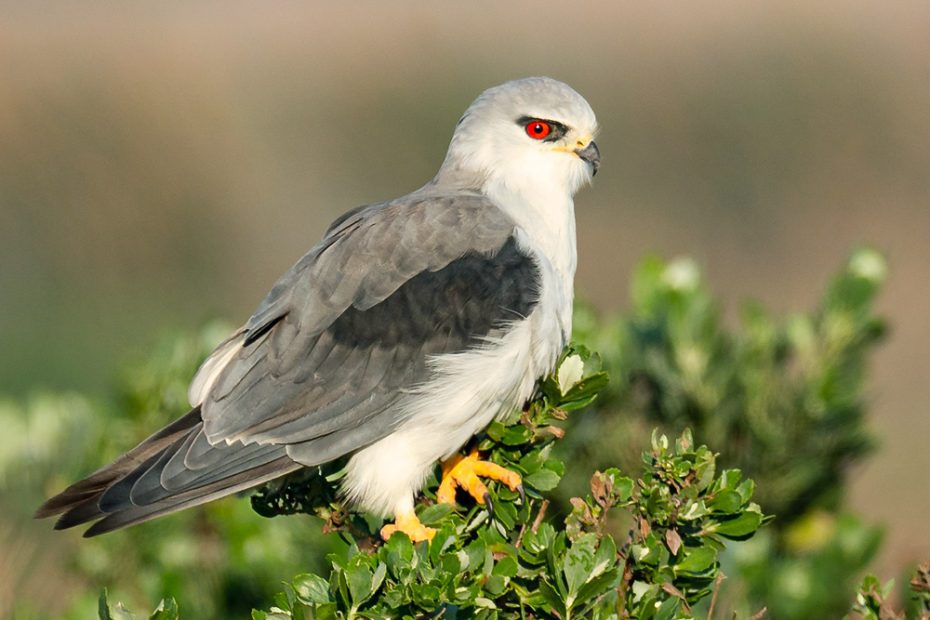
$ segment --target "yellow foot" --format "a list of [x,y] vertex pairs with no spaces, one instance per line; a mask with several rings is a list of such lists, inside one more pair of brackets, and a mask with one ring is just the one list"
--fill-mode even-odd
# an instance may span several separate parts
[[410,538],[412,542],[417,542],[427,540],[432,540],[436,532],[434,528],[427,527],[422,524],[414,512],[403,514],[398,514],[395,519],[395,523],[386,525],[381,529],[380,534],[384,540],[388,540],[392,534],[399,531],[405,533]]
[[523,493],[522,482],[520,475],[494,463],[480,460],[477,450],[473,450],[468,456],[457,455],[444,462],[442,466],[442,480],[437,495],[437,500],[442,503],[455,504],[456,487],[464,488],[479,504],[486,505],[488,497],[488,488],[480,481],[479,476],[499,481],[508,486],[511,490]]

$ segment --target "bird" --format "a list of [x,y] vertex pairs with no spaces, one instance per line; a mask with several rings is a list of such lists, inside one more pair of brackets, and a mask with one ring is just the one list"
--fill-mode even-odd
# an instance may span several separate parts
[[453,504],[459,487],[484,504],[487,489],[481,476],[522,491],[520,474],[481,459],[477,452],[459,453],[476,434],[532,397],[537,380],[552,371],[571,336],[574,275],[577,261],[574,194],[591,181],[600,164],[595,113],[585,99],[567,84],[548,77],[529,77],[503,83],[482,92],[457,122],[443,163],[432,180],[406,196],[349,210],[330,225],[321,239],[277,281],[249,319],[205,359],[188,387],[191,410],[112,462],[46,501],[35,514],[40,518],[58,515],[56,530],[91,523],[83,536],[95,536],[249,489],[301,469],[348,457],[341,493],[351,506],[392,520],[380,532],[385,539],[400,531],[415,541],[430,540],[436,531],[422,524],[415,513],[415,498],[438,462],[443,473],[436,500]]

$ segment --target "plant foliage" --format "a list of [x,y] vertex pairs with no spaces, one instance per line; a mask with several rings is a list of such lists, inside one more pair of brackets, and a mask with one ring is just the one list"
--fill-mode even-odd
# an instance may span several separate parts
[[[693,260],[644,260],[632,277],[630,308],[621,316],[601,320],[583,308],[576,312],[576,338],[600,352],[613,381],[601,399],[581,415],[559,450],[564,457],[601,468],[609,466],[632,467],[656,427],[670,436],[690,427],[697,441],[715,446],[722,466],[739,469],[756,482],[756,500],[765,512],[776,516],[771,526],[724,557],[734,590],[723,587],[728,606],[748,613],[764,604],[776,618],[838,617],[844,613],[864,570],[879,548],[882,531],[843,509],[847,471],[874,450],[875,441],[865,422],[867,362],[886,329],[872,308],[888,271],[883,257],[873,249],[857,249],[830,282],[815,310],[778,319],[757,304],[746,304],[736,321],[728,321]],[[572,489],[582,482],[569,474],[566,486]]]
[[883,257],[873,250],[864,249],[856,251],[828,286],[826,294],[814,312],[794,314],[780,321],[755,303],[744,306],[737,328],[730,328],[695,263],[686,259],[667,262],[657,259],[644,260],[632,277],[630,309],[620,317],[600,321],[583,309],[577,313],[576,337],[600,353],[613,379],[610,388],[565,447],[574,447],[577,456],[627,465],[635,462],[656,424],[672,435],[690,427],[698,440],[715,444],[727,466],[739,468],[756,481],[759,504],[778,517],[778,527],[785,527],[814,508],[836,509],[841,503],[844,476],[850,464],[862,460],[876,445],[864,422],[866,361],[885,331],[884,322],[873,312],[873,304],[887,273]]
[[914,576],[909,583],[909,595],[904,610],[896,609],[889,597],[894,589],[894,579],[883,584],[873,575],[866,575],[858,589],[855,602],[852,606],[851,613],[854,617],[864,620],[904,620],[908,618],[913,618],[921,620],[930,620],[930,562],[926,562],[918,568]]
[[[728,540],[749,538],[766,520],[751,499],[754,485],[735,470],[716,471],[716,456],[704,446],[696,447],[687,431],[672,445],[665,436],[654,436],[651,448],[644,456],[642,476],[635,480],[612,468],[591,477],[589,495],[573,498],[569,515],[549,516],[545,494],[555,488],[565,471],[565,463],[553,456],[552,445],[563,436],[562,424],[572,412],[590,403],[607,382],[606,374],[597,371],[580,377],[566,377],[593,363],[589,354],[582,348],[565,354],[558,374],[543,381],[536,398],[508,419],[491,425],[477,446],[488,459],[521,473],[526,489],[526,501],[505,487],[491,488],[491,509],[470,503],[458,509],[434,502],[435,479],[419,509],[420,520],[438,530],[434,540],[414,545],[405,535],[395,534],[383,545],[376,535],[378,525],[350,519],[326,495],[278,504],[282,512],[303,510],[330,517],[329,528],[345,533],[349,544],[343,551],[329,555],[330,575],[301,574],[277,597],[275,607],[252,614],[256,620],[291,618],[601,618],[688,618],[697,602],[711,594],[719,572],[718,556]],[[297,497],[288,484],[259,494],[259,504],[266,509],[272,496]],[[614,528],[610,516],[622,511],[633,526],[623,535]],[[300,490],[315,488],[301,478]]]

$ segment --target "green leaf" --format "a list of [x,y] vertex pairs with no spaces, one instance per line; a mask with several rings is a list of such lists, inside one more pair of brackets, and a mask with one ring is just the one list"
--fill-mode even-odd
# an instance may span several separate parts
[[492,574],[510,578],[516,576],[519,566],[517,560],[511,556],[506,556],[498,561],[495,565],[492,571]]
[[507,579],[500,575],[496,575],[492,574],[485,579],[484,586],[486,592],[496,597],[502,594],[507,584]]
[[108,593],[105,588],[101,593],[98,599],[98,617],[102,620],[133,620],[133,616],[119,601],[114,609],[109,606]]
[[584,379],[577,383],[563,396],[558,400],[558,408],[566,412],[572,412],[586,407],[594,401],[609,382],[606,373],[599,372]]
[[111,612],[113,620],[135,620],[133,615],[121,602],[117,602],[115,609],[111,609]]
[[516,505],[512,501],[499,500],[494,505],[494,519],[501,523],[505,528],[509,530],[515,527],[518,518]]
[[542,467],[544,460],[542,453],[539,451],[533,451],[523,456],[522,456],[519,462],[519,467],[527,474],[534,472]]
[[742,472],[738,469],[725,469],[720,475],[718,479],[718,489],[736,489],[742,480]]
[[395,576],[400,576],[401,571],[409,566],[414,556],[414,551],[413,544],[407,536],[395,534],[390,537],[386,543],[387,552],[386,559],[388,567]]
[[421,583],[413,584],[412,592],[414,601],[426,610],[431,611],[437,608],[441,603],[441,590],[435,585],[429,583],[425,584]]
[[730,514],[738,511],[743,503],[742,495],[737,490],[723,489],[714,495],[714,497],[708,501],[706,505],[713,512]]
[[559,615],[559,616],[564,618],[566,614],[565,604],[558,592],[551,586],[549,582],[542,580],[539,584],[539,593],[550,608],[555,610]]
[[294,593],[293,588],[285,588],[285,590],[276,594],[274,598],[275,605],[281,609],[292,610],[297,605],[302,604],[297,600],[296,593]]
[[329,583],[320,576],[313,574],[303,574],[296,576],[293,580],[292,585],[299,601],[306,604],[320,604],[330,602],[331,600],[329,588]]
[[501,442],[504,434],[507,430],[507,427],[499,421],[494,420],[485,430],[485,434],[496,442]]
[[616,564],[618,558],[616,545],[613,539],[610,535],[604,535],[600,542],[595,555],[595,565],[591,576],[595,578]]
[[540,470],[524,478],[524,483],[540,491],[549,491],[555,488],[561,480],[560,476],[554,472],[548,469],[540,469]]
[[423,509],[418,516],[421,522],[425,525],[431,526],[436,524],[450,514],[454,509],[453,505],[442,503],[437,503]]
[[112,620],[108,604],[108,591],[104,588],[101,592],[98,598],[98,616],[99,620]]
[[505,430],[498,440],[505,445],[510,446],[517,446],[525,444],[532,438],[533,434],[532,430],[520,424],[506,428]]
[[372,573],[368,565],[356,563],[348,568],[346,572],[346,580],[353,606],[357,607],[366,601],[371,596],[372,577]]
[[620,476],[614,479],[614,492],[618,502],[626,502],[630,500],[632,496],[634,486],[634,482],[630,477]]
[[473,600],[476,606],[485,608],[490,609],[497,609],[497,606],[495,605],[494,601],[485,597],[477,597]]
[[704,501],[691,501],[686,504],[680,513],[679,518],[684,521],[693,521],[702,517],[706,516],[708,512],[706,507]]
[[750,501],[754,493],[755,489],[755,482],[751,479],[746,479],[737,487],[737,491],[742,499],[744,503]]
[[761,525],[764,518],[760,512],[748,510],[736,517],[731,519],[723,520],[706,528],[709,531],[734,540],[742,540],[752,535]]
[[379,562],[372,577],[370,588],[371,594],[376,593],[385,579],[387,572],[387,565]]
[[682,560],[674,566],[674,572],[679,575],[684,576],[703,576],[716,566],[717,554],[716,550],[708,546],[693,548],[684,547],[682,551]]
[[179,616],[179,609],[175,599],[170,597],[167,599],[162,599],[157,607],[149,617],[149,620],[178,620]]
[[565,555],[563,562],[563,570],[569,595],[576,594],[584,583],[590,578],[595,566],[595,547],[598,538],[593,534],[586,534],[575,540]]
[[593,578],[578,590],[577,600],[580,604],[597,597],[618,586],[623,572],[618,568],[614,567]]
[[658,609],[654,617],[655,620],[673,620],[676,616],[681,604],[681,600],[674,597],[670,597],[663,602]]

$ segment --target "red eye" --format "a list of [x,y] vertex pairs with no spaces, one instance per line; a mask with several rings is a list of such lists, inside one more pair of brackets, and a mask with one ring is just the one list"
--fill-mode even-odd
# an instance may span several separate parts
[[535,119],[528,122],[525,127],[526,132],[532,139],[541,140],[547,137],[551,133],[552,129],[551,124],[545,121]]

